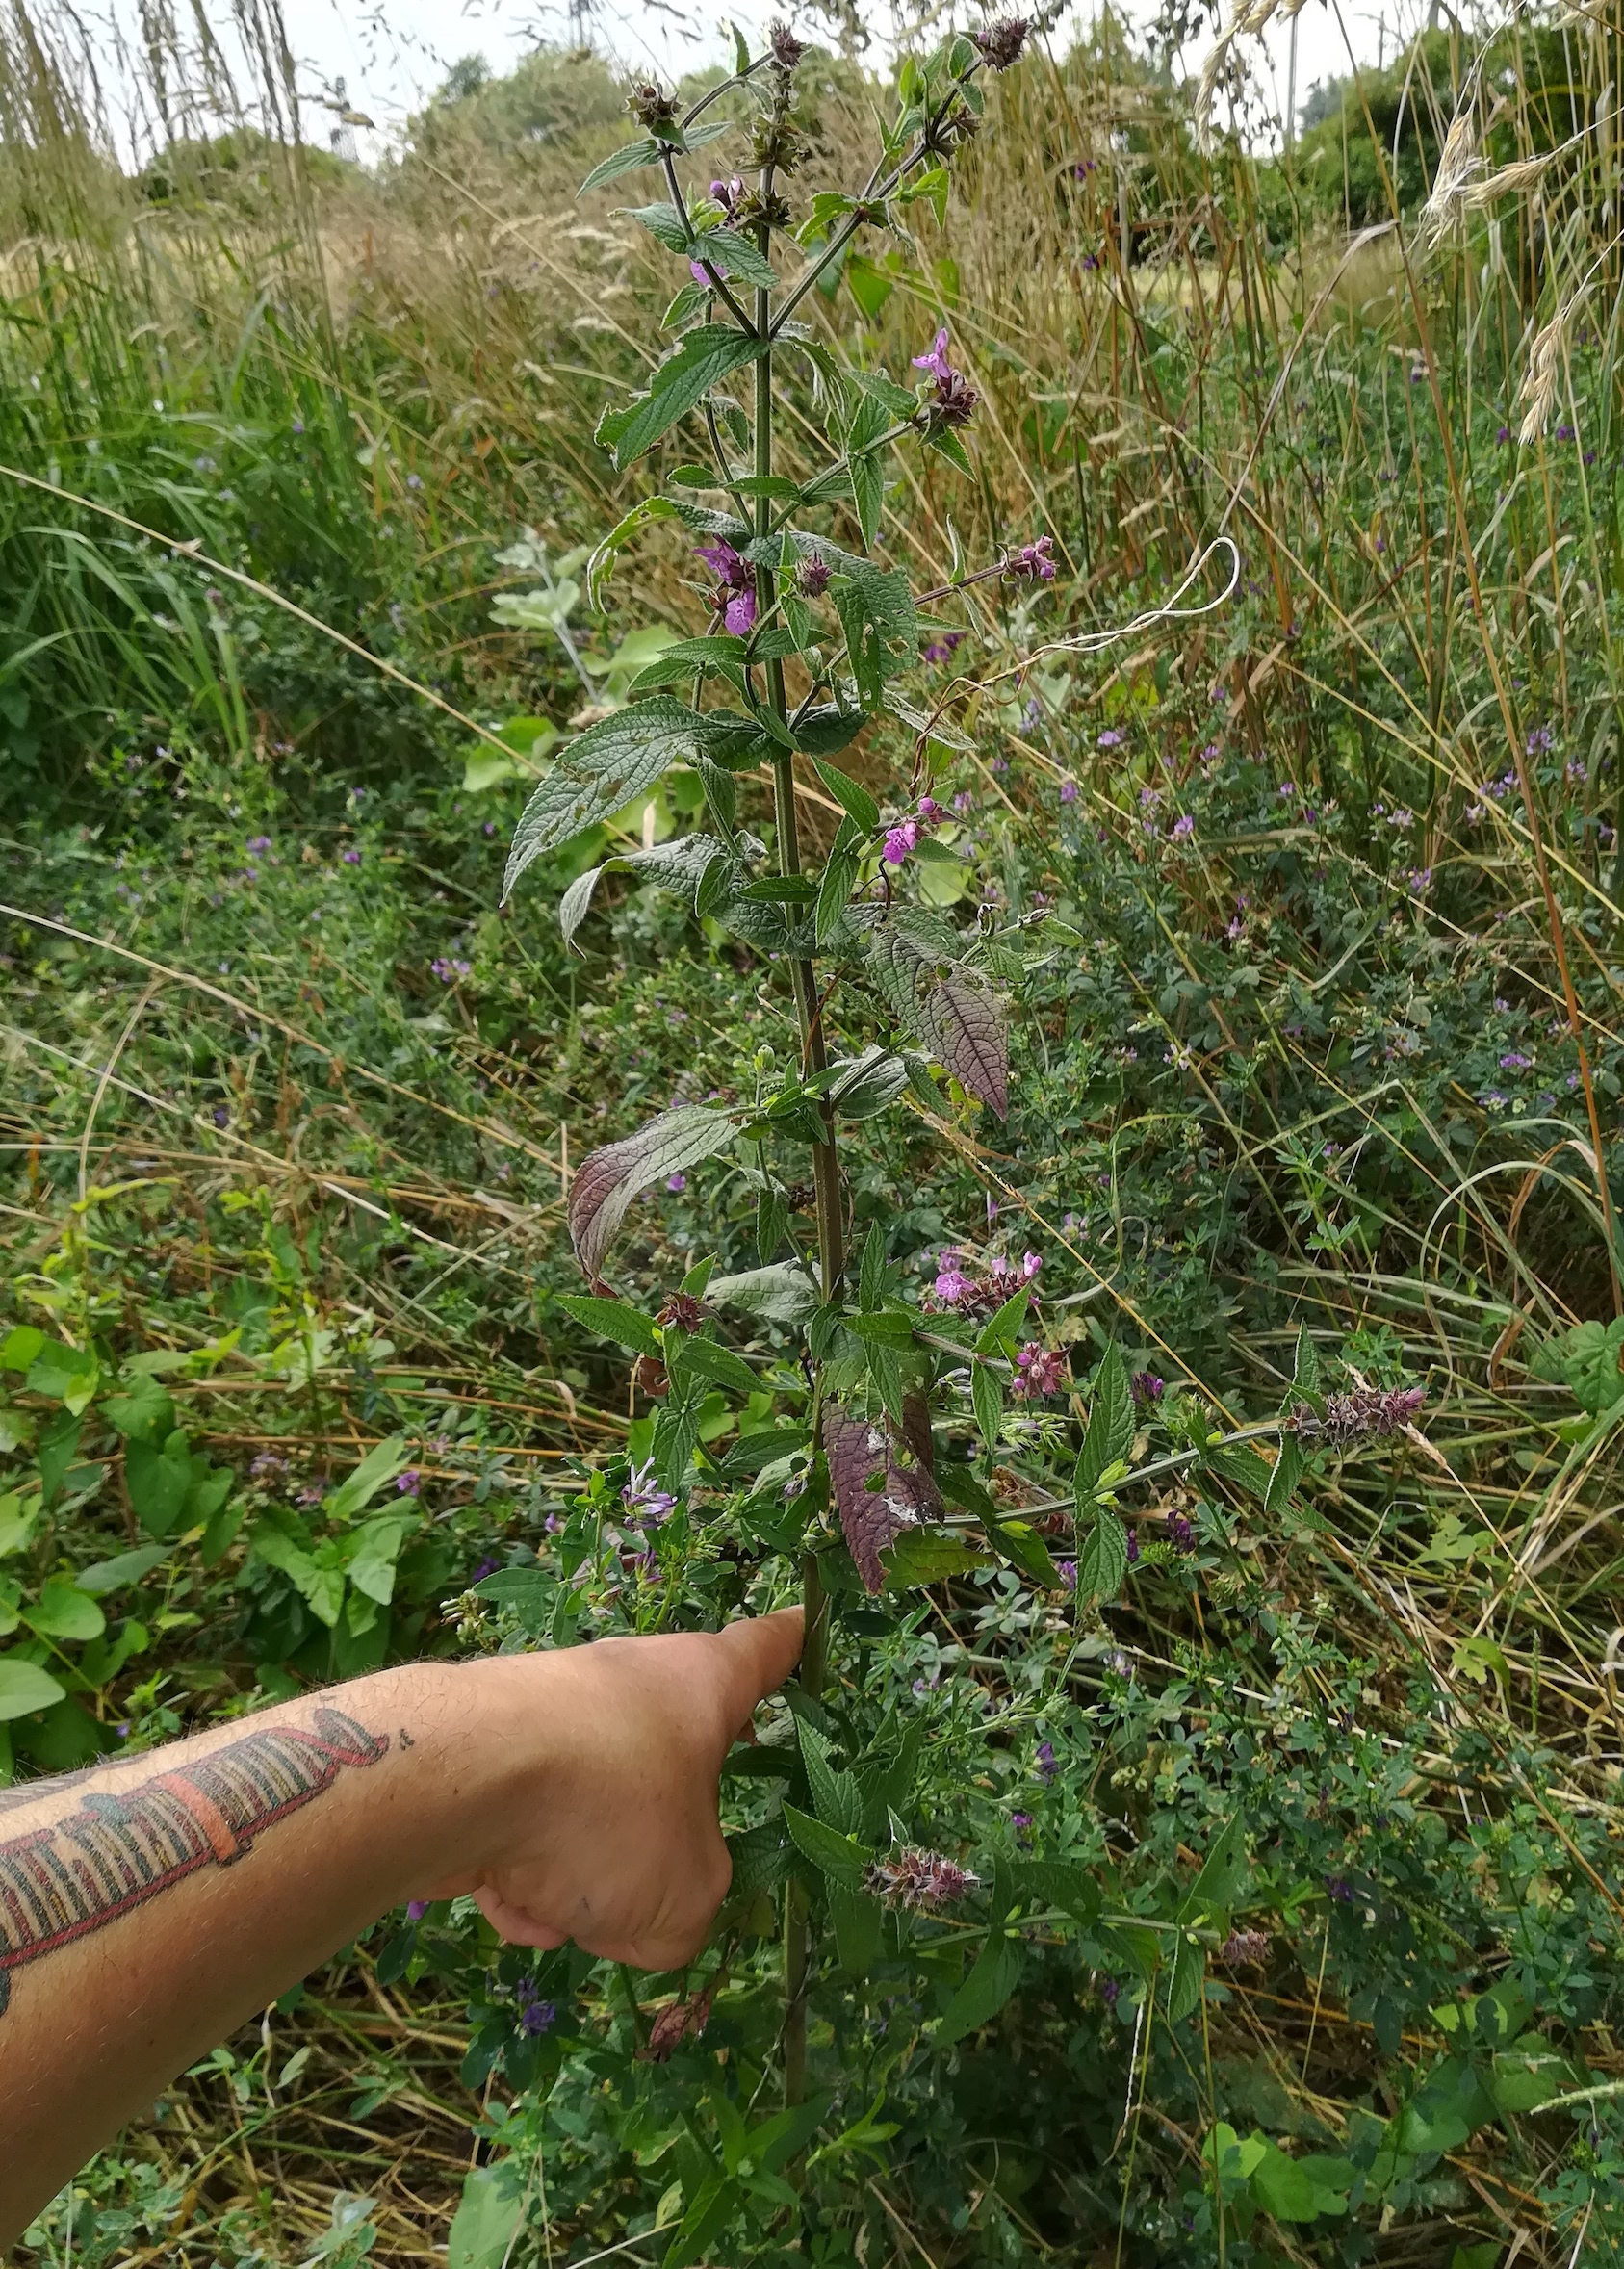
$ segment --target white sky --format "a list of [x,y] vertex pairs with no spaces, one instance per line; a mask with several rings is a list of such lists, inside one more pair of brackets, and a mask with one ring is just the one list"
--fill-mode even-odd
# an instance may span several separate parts
[[[374,156],[460,56],[479,51],[497,71],[508,68],[538,38],[562,39],[569,31],[568,0],[282,0],[290,38],[302,67],[300,84],[317,92],[343,78],[349,102],[376,121],[379,135],[359,134],[359,155]],[[716,18],[660,0],[590,0],[593,43],[626,66],[639,65],[666,75],[729,54],[725,34],[694,28]],[[1307,0],[1298,19],[1297,94],[1300,106],[1314,82],[1348,70],[1348,41],[1361,64],[1394,53],[1396,29],[1412,30],[1418,14],[1416,0]],[[1273,65],[1276,109],[1285,108],[1289,29],[1276,22],[1260,41],[1244,42],[1248,56]],[[794,9],[772,0],[723,0],[748,35]],[[312,139],[324,142],[333,120],[313,104],[305,117]],[[1181,61],[1194,76],[1210,41],[1194,40]],[[1074,5],[1056,29],[1056,43],[1064,46],[1070,28],[1085,19]],[[1129,20],[1146,21],[1153,11],[1142,0],[1126,0]],[[879,29],[884,17],[871,0],[864,8]]]

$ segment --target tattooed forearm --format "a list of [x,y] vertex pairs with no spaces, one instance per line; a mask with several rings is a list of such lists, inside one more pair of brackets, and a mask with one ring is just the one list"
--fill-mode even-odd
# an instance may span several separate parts
[[261,1831],[330,1788],[342,1766],[371,1766],[390,1749],[389,1736],[374,1736],[341,1711],[322,1706],[311,1729],[280,1724],[263,1726],[193,1762],[156,1773],[125,1790],[93,1792],[57,1821],[0,1842],[0,2014],[8,2006],[13,1971],[90,1933],[211,1863],[224,1866],[242,1857]]

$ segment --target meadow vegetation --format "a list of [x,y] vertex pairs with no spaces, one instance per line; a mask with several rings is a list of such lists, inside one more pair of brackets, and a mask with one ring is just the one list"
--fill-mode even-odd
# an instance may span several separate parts
[[[961,464],[913,441],[823,498],[818,539],[920,610],[843,748],[698,758],[551,843],[503,904],[509,840],[538,782],[745,587],[677,514],[648,521],[589,579],[592,547],[696,458],[741,454],[750,374],[618,469],[599,420],[637,400],[686,265],[624,209],[659,193],[636,173],[577,193],[637,128],[591,55],[543,53],[505,80],[461,69],[375,170],[302,147],[272,20],[257,85],[227,91],[217,53],[159,50],[134,77],[149,110],[139,157],[115,136],[71,25],[12,10],[0,26],[0,1770],[66,1769],[413,1654],[567,1642],[760,1609],[805,1586],[828,1610],[816,1668],[724,1784],[735,1888],[693,1973],[661,1980],[499,1946],[468,1901],[393,1918],[219,2049],[39,2217],[18,2257],[49,2265],[1366,2262],[1488,2268],[1614,2259],[1624,2245],[1624,719],[1611,615],[1622,597],[1618,32],[1602,12],[1435,33],[1326,96],[1325,115],[1275,161],[1198,128],[1184,78],[1110,18],[1032,39],[943,178],[864,231],[795,310],[814,349],[778,358],[769,479],[805,491],[851,373],[884,374],[894,392],[941,332],[977,400]],[[1007,1007],[1007,1094],[912,1015],[819,905],[817,952],[851,956],[797,1025],[796,948],[813,886],[755,890],[753,929],[667,848],[726,821],[782,864],[786,811],[813,878],[844,860],[850,894]],[[631,1204],[613,1255],[582,1280],[569,1200],[581,1159],[672,1109],[729,1112],[779,1146],[694,1151]],[[831,1397],[904,1433],[903,1394],[930,1374],[939,1496],[869,1565],[823,1416]],[[809,185],[861,183],[907,86],[852,53],[814,49],[796,70]],[[848,1302],[810,1320],[789,1280],[828,1226],[815,1048],[868,1067],[838,1133]],[[722,92],[731,133],[681,166],[689,200],[746,166],[751,89]],[[1206,611],[1155,619],[1227,533],[1235,588]],[[1177,604],[1221,599],[1222,554]]]

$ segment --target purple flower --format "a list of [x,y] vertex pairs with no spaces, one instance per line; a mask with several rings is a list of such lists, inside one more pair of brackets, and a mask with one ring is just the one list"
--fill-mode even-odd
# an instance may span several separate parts
[[1153,1408],[1163,1399],[1166,1383],[1163,1378],[1147,1370],[1134,1373],[1130,1380],[1130,1394],[1135,1406],[1142,1410]]
[[1077,1561],[1068,1559],[1056,1562],[1056,1568],[1066,1588],[1073,1593],[1077,1586]]
[[426,1913],[430,1902],[426,1900],[417,1899],[408,1902],[405,1911],[408,1921],[419,1922]]
[[1497,428],[1496,439],[1497,443],[1504,445],[1510,440],[1510,430],[1508,425],[1503,425]]
[[661,1522],[676,1506],[677,1498],[660,1487],[655,1478],[654,1464],[652,1458],[640,1467],[633,1467],[629,1480],[622,1490],[622,1501],[631,1516],[641,1523],[650,1525]]
[[971,812],[974,808],[973,794],[967,790],[957,791],[952,800],[952,807],[955,814],[962,816]]
[[965,640],[967,633],[961,630],[945,632],[941,639],[932,641],[923,649],[922,659],[927,663],[934,663],[946,659]]
[[397,1477],[395,1485],[398,1493],[416,1497],[421,1491],[421,1475],[418,1469],[408,1468]]
[[1350,1393],[1327,1398],[1323,1415],[1302,1402],[1294,1407],[1289,1423],[1292,1431],[1302,1441],[1323,1441],[1335,1448],[1365,1435],[1383,1439],[1406,1429],[1427,1398],[1425,1388],[1382,1390],[1362,1387]]
[[267,835],[260,835],[248,839],[246,849],[249,854],[256,854],[271,851],[273,839]]
[[523,2011],[519,2021],[521,2032],[528,2037],[543,2036],[556,2021],[556,2004],[551,2001],[532,2000]]
[[900,866],[916,846],[919,831],[917,821],[908,820],[892,827],[886,834],[882,853],[883,862],[893,866]]
[[891,1855],[875,1862],[866,1872],[865,1889],[888,1903],[924,1914],[960,1899],[975,1887],[978,1879],[941,1853],[907,1845]]
[[405,485],[409,491],[420,491],[424,484],[421,477],[413,473],[407,476]]
[[913,367],[928,370],[936,383],[935,398],[925,403],[924,416],[927,428],[933,430],[968,424],[979,400],[977,392],[950,363],[946,353],[948,331],[944,325],[937,333],[931,347],[924,355],[912,358]]
[[1501,1068],[1510,1070],[1517,1070],[1532,1068],[1534,1059],[1520,1051],[1514,1050],[1502,1054],[1498,1060]]
[[1032,26],[1027,18],[1006,17],[994,21],[981,31],[972,31],[967,35],[989,68],[999,72],[1007,71],[1019,60]]
[[939,1272],[935,1280],[934,1290],[938,1299],[949,1305],[960,1304],[970,1297],[974,1289],[971,1281],[958,1267],[958,1252],[944,1250],[941,1255]]
[[441,956],[430,964],[431,973],[443,983],[449,984],[471,974],[471,965],[465,960],[455,956],[449,957]]
[[932,796],[927,794],[920,796],[917,807],[917,815],[920,822],[927,825],[938,824],[947,817],[946,809]]
[[221,1104],[215,1107],[212,1116],[216,1126],[222,1129],[227,1127],[230,1122],[230,1113],[227,1106]]
[[487,1555],[478,1561],[473,1571],[470,1580],[471,1585],[477,1584],[487,1576],[497,1571],[501,1564],[497,1560]]
[[362,864],[363,854],[359,848],[351,846],[345,849],[341,855],[342,863],[350,865],[358,865]]
[[1194,834],[1195,822],[1191,814],[1182,814],[1175,820],[1170,832],[1171,840],[1186,840]]
[[712,180],[709,186],[710,197],[718,203],[729,219],[733,219],[738,203],[745,193],[744,183],[740,177],[735,176],[726,181]]
[[725,630],[731,634],[743,635],[754,627],[757,617],[754,571],[730,543],[718,538],[714,543],[696,548],[697,555],[710,566],[719,578],[720,589],[711,595],[711,607],[722,615]]
[[1052,1742],[1045,1740],[1038,1745],[1034,1769],[1037,1777],[1045,1784],[1051,1783],[1060,1773],[1061,1767],[1056,1756]]
[[[1553,743],[1553,732],[1548,726],[1538,726],[1529,733],[1526,744],[1526,754],[1531,757],[1536,756],[1549,752]],[[251,842],[248,848],[252,849],[257,846]]]
[[1070,779],[1067,779],[1062,782],[1059,793],[1062,804],[1070,804],[1077,801],[1079,790],[1076,782]]
[[1052,539],[1046,534],[1024,547],[1006,562],[1003,573],[1008,577],[1032,582],[1055,580],[1057,570],[1052,554]]
[[1069,1376],[1067,1361],[1063,1350],[1044,1351],[1038,1341],[1025,1343],[1018,1353],[1011,1391],[1016,1398],[1028,1400],[1046,1399],[1062,1391]]
[[1196,1548],[1195,1533],[1191,1523],[1187,1517],[1175,1511],[1167,1514],[1166,1525],[1168,1539],[1173,1549],[1181,1554],[1191,1554]]
[[1113,748],[1122,744],[1126,736],[1122,731],[1113,728],[1108,728],[1100,733],[1097,737],[1097,745],[1102,748]]
[[667,1178],[666,1185],[667,1190],[674,1194],[680,1194],[687,1189],[685,1175],[679,1172],[673,1173]]
[[1125,1536],[1125,1554],[1127,1565],[1137,1565],[1141,1558],[1141,1547],[1136,1528],[1128,1527]]

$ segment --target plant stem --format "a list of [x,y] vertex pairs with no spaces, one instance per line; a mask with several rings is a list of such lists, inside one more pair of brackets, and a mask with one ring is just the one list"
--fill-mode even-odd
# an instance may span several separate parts
[[[784,2094],[787,2105],[804,2101],[806,2091],[807,1998],[812,1954],[809,1904],[805,1886],[793,1881],[786,1891],[784,1933]],[[844,1228],[832,1107],[825,1097],[819,1106],[824,1137],[812,1149],[821,1294],[825,1302],[837,1297],[843,1273]],[[814,1552],[803,1557],[802,1577],[806,1637],[800,1674],[801,1689],[814,1701],[821,1691],[826,1655],[827,1611]],[[779,872],[787,876],[801,871],[792,753],[785,749],[773,757],[773,776]],[[797,957],[790,967],[805,1074],[823,1070],[827,1062],[812,960]],[[771,475],[773,431],[772,354],[769,348],[755,365],[755,472],[762,478]],[[763,620],[777,605],[777,575],[771,566],[760,560],[755,567],[758,617]],[[788,708],[782,660],[766,663],[768,696],[778,716],[787,723]],[[758,290],[755,312],[758,336],[770,337],[770,293]],[[765,539],[772,530],[771,500],[764,495],[756,500],[757,537]],[[773,172],[769,166],[760,175],[763,204],[771,198]],[[765,258],[772,232],[764,220],[758,228],[758,242]]]

